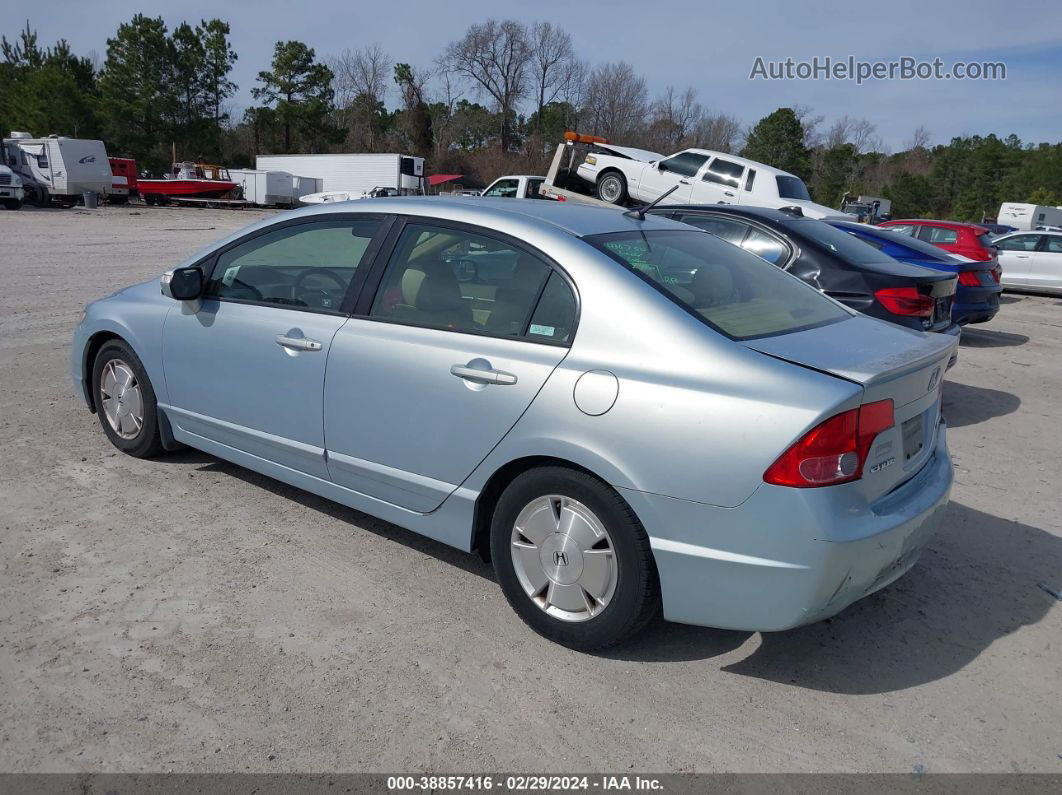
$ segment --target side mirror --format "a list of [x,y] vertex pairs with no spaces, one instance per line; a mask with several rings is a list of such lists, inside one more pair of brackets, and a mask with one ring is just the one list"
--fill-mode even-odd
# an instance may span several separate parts
[[161,290],[164,295],[178,301],[192,301],[201,297],[204,287],[203,271],[197,267],[177,268],[162,275],[161,280]]
[[665,165],[663,161],[659,161],[658,163],[657,161],[656,168],[660,171],[664,171],[665,169]]

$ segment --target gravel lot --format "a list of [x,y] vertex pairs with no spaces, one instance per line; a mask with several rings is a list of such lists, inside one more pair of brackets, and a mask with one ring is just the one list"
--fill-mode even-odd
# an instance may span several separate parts
[[916,567],[902,580],[824,623],[772,636],[656,623],[636,641],[600,657],[574,653],[534,636],[515,618],[482,561],[192,450],[145,462],[117,454],[70,387],[69,338],[84,303],[162,271],[177,259],[267,213],[163,208],[107,208],[95,212],[27,209],[0,218],[0,771],[601,771],[1062,771],[1062,608],[1038,583],[1062,590],[1062,518],[1059,475],[1062,438],[1062,299],[1008,296],[997,320],[964,333],[959,364],[949,374],[944,397],[958,479],[943,531]]

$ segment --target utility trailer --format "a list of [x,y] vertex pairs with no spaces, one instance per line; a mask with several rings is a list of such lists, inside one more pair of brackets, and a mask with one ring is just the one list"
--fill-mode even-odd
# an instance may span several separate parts
[[424,158],[395,154],[287,154],[283,155],[257,155],[255,169],[280,171],[321,180],[321,186],[317,192],[349,192],[359,197],[379,188],[394,188],[402,195],[424,193]]
[[230,168],[229,173],[232,180],[242,186],[243,198],[256,205],[267,207],[276,206],[291,207],[295,204],[293,175],[288,172],[258,169],[238,169]]

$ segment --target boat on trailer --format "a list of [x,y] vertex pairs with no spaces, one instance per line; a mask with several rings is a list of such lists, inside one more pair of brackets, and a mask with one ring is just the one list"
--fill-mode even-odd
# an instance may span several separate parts
[[174,163],[171,172],[161,179],[140,178],[137,182],[139,193],[147,204],[154,204],[164,202],[172,198],[197,199],[214,199],[237,198],[239,184],[231,179],[228,170],[220,166],[201,163],[182,162]]

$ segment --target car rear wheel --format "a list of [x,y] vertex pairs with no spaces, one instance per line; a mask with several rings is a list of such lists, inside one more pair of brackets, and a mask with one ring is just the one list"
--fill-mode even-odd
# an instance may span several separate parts
[[659,588],[647,535],[631,509],[616,491],[586,473],[559,467],[545,467],[529,471],[517,477],[502,494],[494,513],[491,530],[491,552],[499,582],[510,605],[533,630],[554,641],[581,651],[592,651],[619,643],[641,629],[659,610]]
[[601,200],[612,204],[621,205],[627,199],[627,184],[624,176],[618,172],[612,171],[606,173],[598,179],[596,186],[597,197]]
[[112,340],[103,345],[93,362],[92,381],[93,395],[100,423],[107,437],[117,449],[135,457],[148,458],[164,452],[158,425],[156,398],[149,379],[138,357],[127,344],[119,340]]

